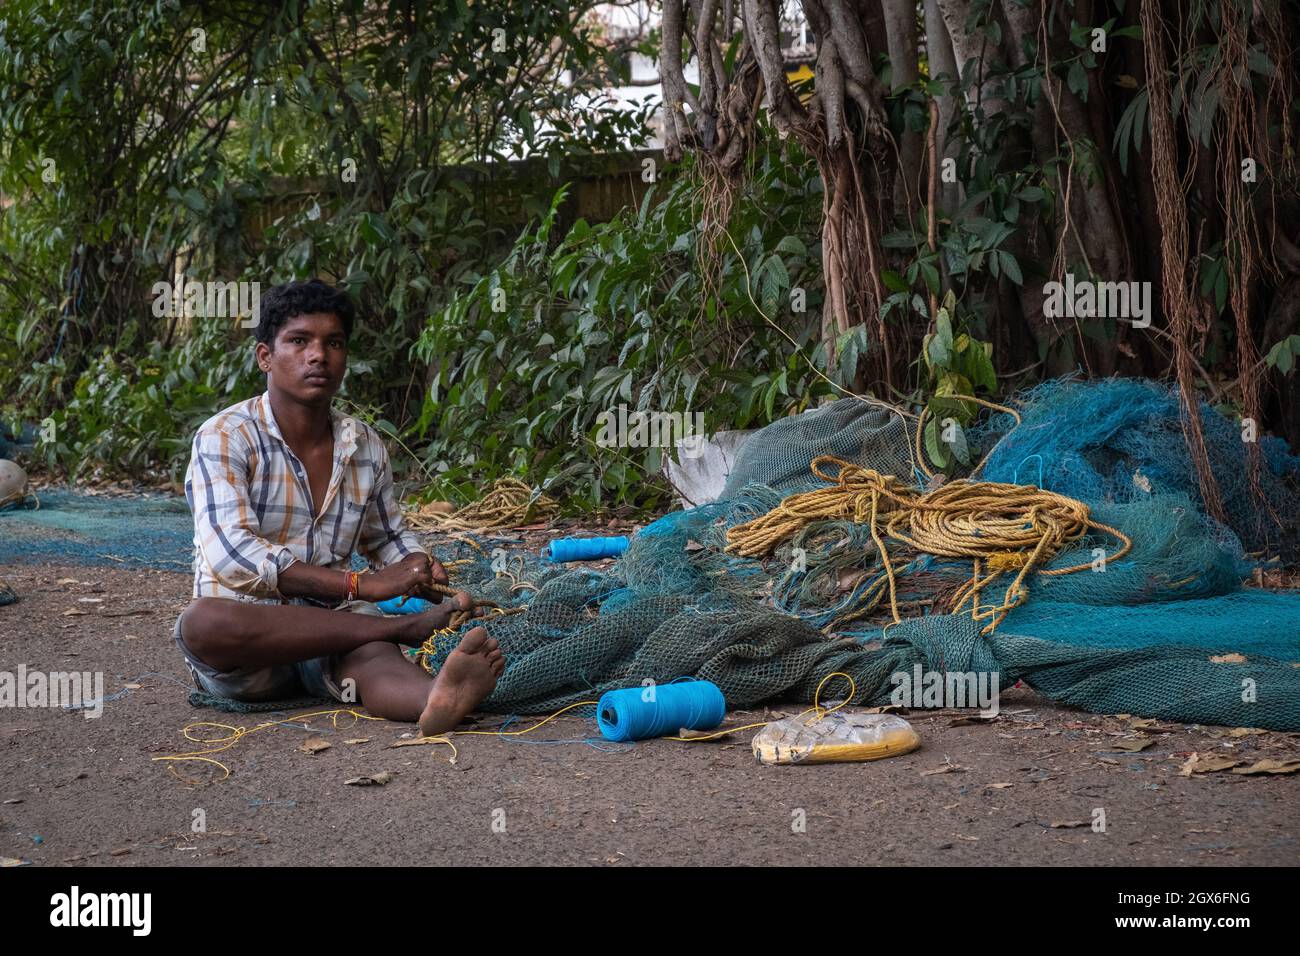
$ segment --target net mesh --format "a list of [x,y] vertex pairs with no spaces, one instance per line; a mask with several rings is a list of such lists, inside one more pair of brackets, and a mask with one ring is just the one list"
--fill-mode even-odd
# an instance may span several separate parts
[[194,530],[193,519],[184,498],[169,496],[111,495],[89,495],[63,490],[43,490],[27,499],[23,506],[0,510],[0,566],[10,563],[33,562],[187,570],[192,567]]
[[[1020,679],[1055,700],[1091,711],[1300,732],[1300,593],[1243,589],[1241,579],[1266,559],[1300,560],[1300,459],[1277,440],[1262,436],[1264,508],[1250,495],[1242,427],[1205,406],[1202,412],[1208,450],[1228,517],[1224,524],[1207,516],[1182,435],[1177,393],[1152,381],[1048,382],[1012,400],[1023,421],[1001,413],[968,430],[969,444],[988,455],[979,478],[1037,486],[1084,501],[1095,519],[1131,537],[1132,551],[1114,560],[1114,538],[1096,531],[1048,560],[1046,569],[1090,564],[1089,570],[1058,576],[1036,573],[1027,580],[1028,597],[989,635],[967,614],[951,614],[954,594],[971,578],[971,563],[904,551],[896,555],[898,624],[881,598],[882,564],[868,526],[847,521],[815,521],[761,561],[726,552],[726,530],[773,510],[787,495],[821,486],[808,467],[812,458],[826,453],[917,484],[914,418],[851,398],[766,427],[746,442],[720,501],[667,515],[638,532],[623,557],[605,572],[551,565],[505,541],[439,534],[430,543],[458,586],[520,613],[483,620],[501,644],[509,665],[484,708],[503,713],[549,712],[613,689],[689,677],[716,682],[733,709],[773,700],[810,702],[824,676],[839,670],[854,678],[856,704],[885,704],[901,671],[998,672],[1001,687]],[[193,528],[183,500],[93,499],[51,492],[40,510],[0,513],[0,562],[23,560],[189,566]],[[436,670],[460,637],[444,639],[430,661]]]
[[[1206,516],[1182,437],[1176,393],[1152,382],[1051,382],[1020,397],[1021,424],[1002,414],[971,430],[973,444],[991,450],[981,478],[1038,485],[1089,503],[1095,519],[1128,534],[1134,546],[1122,559],[1106,560],[1116,543],[1103,532],[1091,534],[1050,559],[1047,569],[1092,563],[1091,569],[1063,576],[1031,575],[1027,598],[989,635],[967,614],[948,614],[948,598],[971,576],[970,562],[904,554],[897,597],[904,620],[895,624],[884,603],[870,604],[882,570],[868,526],[844,521],[815,522],[762,561],[725,553],[727,529],[771,510],[787,495],[820,486],[807,464],[817,454],[832,454],[876,470],[915,479],[912,420],[851,398],[772,425],[746,442],[721,501],[667,515],[643,529],[610,572],[576,570],[554,575],[526,598],[526,612],[485,622],[507,656],[508,668],[484,707],[500,712],[545,712],[618,688],[690,677],[714,681],[733,708],[776,699],[809,702],[824,676],[839,670],[854,678],[856,704],[886,704],[901,671],[996,672],[1003,688],[1020,679],[1055,700],[1089,710],[1194,722],[1300,731],[1300,594],[1242,590],[1251,551],[1295,555],[1297,458],[1272,439],[1264,439],[1268,468],[1263,488],[1278,517],[1263,522],[1244,481],[1244,453],[1239,426],[1205,408],[1207,440],[1230,520],[1226,526]],[[489,584],[459,574],[452,580],[472,590]]]

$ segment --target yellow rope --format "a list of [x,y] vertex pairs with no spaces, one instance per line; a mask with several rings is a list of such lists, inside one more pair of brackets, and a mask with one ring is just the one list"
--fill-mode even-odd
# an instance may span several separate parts
[[[831,485],[785,498],[773,511],[727,531],[727,549],[749,558],[766,555],[815,520],[845,520],[868,524],[887,579],[891,612],[895,622],[900,621],[894,568],[886,546],[886,538],[923,553],[952,558],[971,558],[974,564],[972,579],[954,596],[953,614],[970,601],[973,620],[990,621],[983,633],[990,633],[1010,610],[1026,598],[1026,577],[1068,544],[1096,529],[1109,533],[1123,544],[1108,560],[1119,559],[1131,549],[1132,541],[1116,529],[1093,521],[1085,503],[1035,487],[960,479],[923,494],[900,481],[831,456],[819,456],[810,463],[812,473]],[[999,604],[984,609],[979,602],[980,591],[1007,570],[1017,572]],[[1062,575],[1085,570],[1090,562],[1067,568],[1041,570],[1043,574]],[[990,573],[981,579],[982,560]],[[825,466],[836,466],[834,474],[824,470]]]
[[417,531],[479,531],[507,529],[550,518],[558,513],[558,503],[547,495],[534,492],[528,484],[513,478],[499,478],[482,498],[464,506],[449,514],[433,511],[428,505],[405,514],[407,524]]

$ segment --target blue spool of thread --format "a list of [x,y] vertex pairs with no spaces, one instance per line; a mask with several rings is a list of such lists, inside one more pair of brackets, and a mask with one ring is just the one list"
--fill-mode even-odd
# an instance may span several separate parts
[[652,700],[645,700],[649,688],[639,687],[608,691],[600,697],[597,709],[597,720],[602,736],[611,741],[643,740],[677,733],[679,729],[710,730],[720,725],[725,717],[726,705],[721,690],[710,681],[687,681],[654,686]]
[[377,607],[386,614],[413,614],[422,613],[432,608],[432,603],[422,598],[397,596],[377,603]]
[[625,535],[615,537],[569,538],[553,540],[544,553],[547,560],[556,563],[596,560],[621,556],[629,547],[629,539]]

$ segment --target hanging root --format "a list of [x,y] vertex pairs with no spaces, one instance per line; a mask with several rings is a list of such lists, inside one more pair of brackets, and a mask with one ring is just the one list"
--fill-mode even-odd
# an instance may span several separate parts
[[1191,338],[1195,331],[1203,340],[1209,326],[1207,310],[1201,307],[1189,290],[1188,233],[1186,189],[1177,172],[1179,166],[1169,79],[1171,69],[1165,45],[1165,26],[1157,0],[1142,0],[1141,15],[1150,101],[1151,147],[1151,168],[1161,229],[1162,297],[1173,343],[1175,372],[1180,392],[1183,428],[1207,512],[1224,524],[1228,520],[1209,460],[1201,422]]

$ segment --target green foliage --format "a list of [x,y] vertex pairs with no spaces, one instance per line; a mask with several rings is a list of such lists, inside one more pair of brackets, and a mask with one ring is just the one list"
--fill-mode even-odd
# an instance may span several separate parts
[[935,331],[926,335],[923,341],[922,354],[928,374],[930,399],[927,405],[928,418],[923,436],[928,457],[938,468],[947,468],[956,463],[967,466],[972,463],[964,434],[960,426],[970,425],[979,411],[979,405],[953,396],[974,396],[977,389],[992,391],[998,386],[992,360],[992,344],[974,339],[965,331],[954,334],[953,323],[957,307],[955,295],[950,290],[936,313]]
[[418,404],[424,372],[409,363],[409,346],[464,270],[482,272],[500,256],[510,234],[539,209],[502,207],[499,196],[517,173],[505,160],[527,153],[554,174],[561,160],[635,144],[645,116],[590,95],[617,66],[612,52],[592,42],[585,0],[536,6],[368,4],[359,0],[257,5],[233,14],[218,5],[70,0],[55,7],[38,0],[14,0],[0,9],[0,194],[12,201],[0,206],[0,390],[16,418],[57,419],[60,439],[44,450],[45,459],[74,471],[98,466],[131,472],[183,463],[193,420],[243,398],[259,385],[255,378],[213,372],[247,360],[247,337],[221,344],[201,330],[195,341],[182,320],[152,314],[150,290],[160,280],[279,282],[309,275],[336,277],[355,295],[361,314],[349,384],[357,399],[400,421]]
[[[428,439],[427,462],[440,473],[431,495],[472,498],[495,477],[509,473],[584,500],[589,506],[654,505],[667,489],[657,477],[667,449],[598,446],[602,413],[626,405],[630,411],[703,414],[706,429],[754,427],[809,406],[831,390],[812,368],[811,340],[820,293],[816,213],[821,199],[799,164],[771,147],[762,154],[736,200],[727,229],[736,247],[723,237],[717,289],[706,288],[697,256],[700,222],[696,181],[689,170],[650,189],[640,206],[609,223],[593,225],[579,219],[563,237],[556,234],[562,190],[538,226],[524,231],[500,267],[464,281],[464,292],[430,320],[414,351],[436,371],[414,436]],[[793,312],[790,292],[803,288],[809,314]]]
[[193,332],[179,347],[168,349],[154,341],[141,356],[126,357],[106,348],[97,354],[78,378],[65,405],[53,411],[45,422],[53,425],[52,441],[39,440],[35,451],[48,467],[65,467],[72,479],[85,477],[92,469],[141,477],[150,474],[161,464],[165,469],[157,475],[177,482],[182,474],[194,431],[234,394],[253,395],[260,381],[246,331],[233,322],[199,319]]
[[1270,367],[1275,368],[1284,374],[1290,374],[1300,362],[1300,335],[1292,334],[1274,345],[1265,356],[1265,363]]

